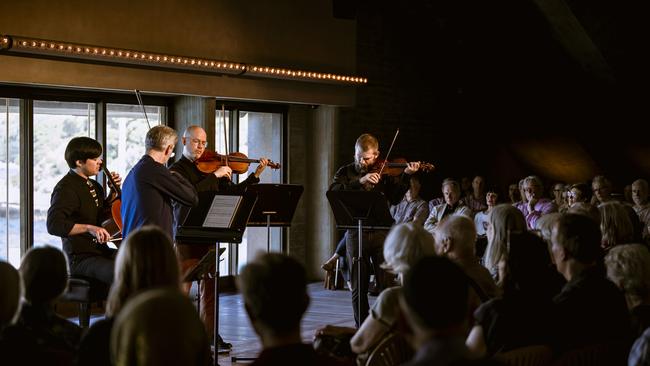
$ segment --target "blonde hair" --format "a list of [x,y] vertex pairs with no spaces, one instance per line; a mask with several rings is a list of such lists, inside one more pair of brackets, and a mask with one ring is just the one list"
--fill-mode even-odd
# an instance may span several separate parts
[[600,228],[602,235],[602,243],[607,247],[609,247],[621,244],[630,243],[634,241],[634,227],[631,219],[624,205],[616,201],[610,201],[601,204],[598,208],[601,215]]
[[607,275],[610,280],[620,287],[625,294],[636,301],[641,301],[647,298],[650,294],[650,253],[646,247],[640,244],[629,244],[627,245],[622,245],[612,248],[605,257],[605,264],[607,268]]
[[397,224],[389,231],[384,243],[383,253],[385,262],[384,266],[395,272],[401,276],[411,268],[420,258],[435,254],[434,243],[433,236],[420,225],[412,222]]
[[116,316],[129,298],[144,290],[161,287],[180,288],[179,264],[170,239],[166,233],[156,226],[144,226],[130,234],[120,246],[116,260],[114,281],[109,292],[106,309],[106,316]]
[[488,244],[484,256],[484,265],[494,276],[498,271],[497,266],[502,257],[507,254],[507,246],[510,233],[521,233],[527,230],[526,222],[521,211],[509,204],[501,204],[494,207],[488,216],[488,222],[491,226],[494,234],[492,240],[488,240]]
[[367,151],[370,149],[378,149],[379,145],[378,140],[372,134],[364,133],[358,137],[355,143],[355,158],[359,158],[363,152]]

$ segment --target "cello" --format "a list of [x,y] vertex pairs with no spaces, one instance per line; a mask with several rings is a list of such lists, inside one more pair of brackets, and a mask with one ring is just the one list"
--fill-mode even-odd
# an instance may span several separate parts
[[121,234],[122,227],[121,212],[121,189],[114,180],[110,172],[107,168],[105,164],[102,164],[102,171],[106,176],[108,185],[116,195],[110,203],[111,207],[111,217],[102,223],[102,227],[108,231],[111,236],[108,242],[114,242],[117,247],[123,238],[117,236]]

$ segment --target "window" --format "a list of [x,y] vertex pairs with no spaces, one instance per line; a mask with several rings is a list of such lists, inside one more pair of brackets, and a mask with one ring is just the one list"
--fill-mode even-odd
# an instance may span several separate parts
[[[229,143],[231,147],[230,151],[239,151],[254,160],[264,156],[277,163],[281,163],[282,157],[283,113],[279,112],[251,111],[234,109],[226,112],[226,120],[228,127]],[[246,264],[249,258],[253,258],[258,251],[267,251],[267,229],[263,227],[248,227],[245,232],[241,244],[229,246],[225,255],[226,260],[221,262],[220,272],[227,274],[237,274],[236,269]],[[282,169],[275,170],[267,168],[260,177],[260,183],[283,183],[283,173]],[[224,151],[223,146],[223,120],[221,111],[217,109],[216,120],[216,133],[217,149],[220,153]],[[278,252],[282,250],[282,228],[271,228],[270,246],[272,251]],[[249,174],[253,174],[257,164],[252,164],[248,172],[234,177],[235,181],[239,182],[245,180]]]
[[0,259],[5,260],[17,267],[20,261],[21,222],[20,215],[21,208],[20,195],[21,172],[20,159],[20,111],[19,100],[2,98],[0,102],[0,200]]
[[[110,171],[114,171],[120,174],[123,180],[134,165],[138,162],[145,152],[145,147],[144,143],[146,134],[149,130],[149,126],[140,106],[139,105],[107,104],[106,109],[106,136],[107,146],[105,150],[105,162]],[[146,113],[151,127],[160,125],[163,117],[164,107],[158,106],[145,106]]]
[[50,205],[51,194],[55,185],[70,170],[64,158],[65,149],[68,143],[73,137],[82,136],[95,137],[96,116],[94,103],[52,101],[33,101],[33,156],[34,160],[33,173],[33,198],[34,202],[33,213],[34,237],[34,246],[50,245],[61,248],[61,238],[47,234],[46,226],[47,212]]

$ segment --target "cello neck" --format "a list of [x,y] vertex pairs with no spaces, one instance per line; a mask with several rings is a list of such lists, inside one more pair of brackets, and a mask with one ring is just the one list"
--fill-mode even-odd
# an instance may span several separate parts
[[102,164],[102,170],[105,175],[107,179],[108,184],[111,189],[116,192],[117,196],[117,197],[121,197],[121,190],[119,186],[114,181],[110,172],[107,168],[105,164]]

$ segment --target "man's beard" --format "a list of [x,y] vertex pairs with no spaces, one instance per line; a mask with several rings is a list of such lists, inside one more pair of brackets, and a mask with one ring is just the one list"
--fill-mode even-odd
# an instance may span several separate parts
[[355,168],[358,173],[362,175],[364,175],[368,173],[368,167],[366,166],[361,165],[361,163],[359,162],[355,162]]

